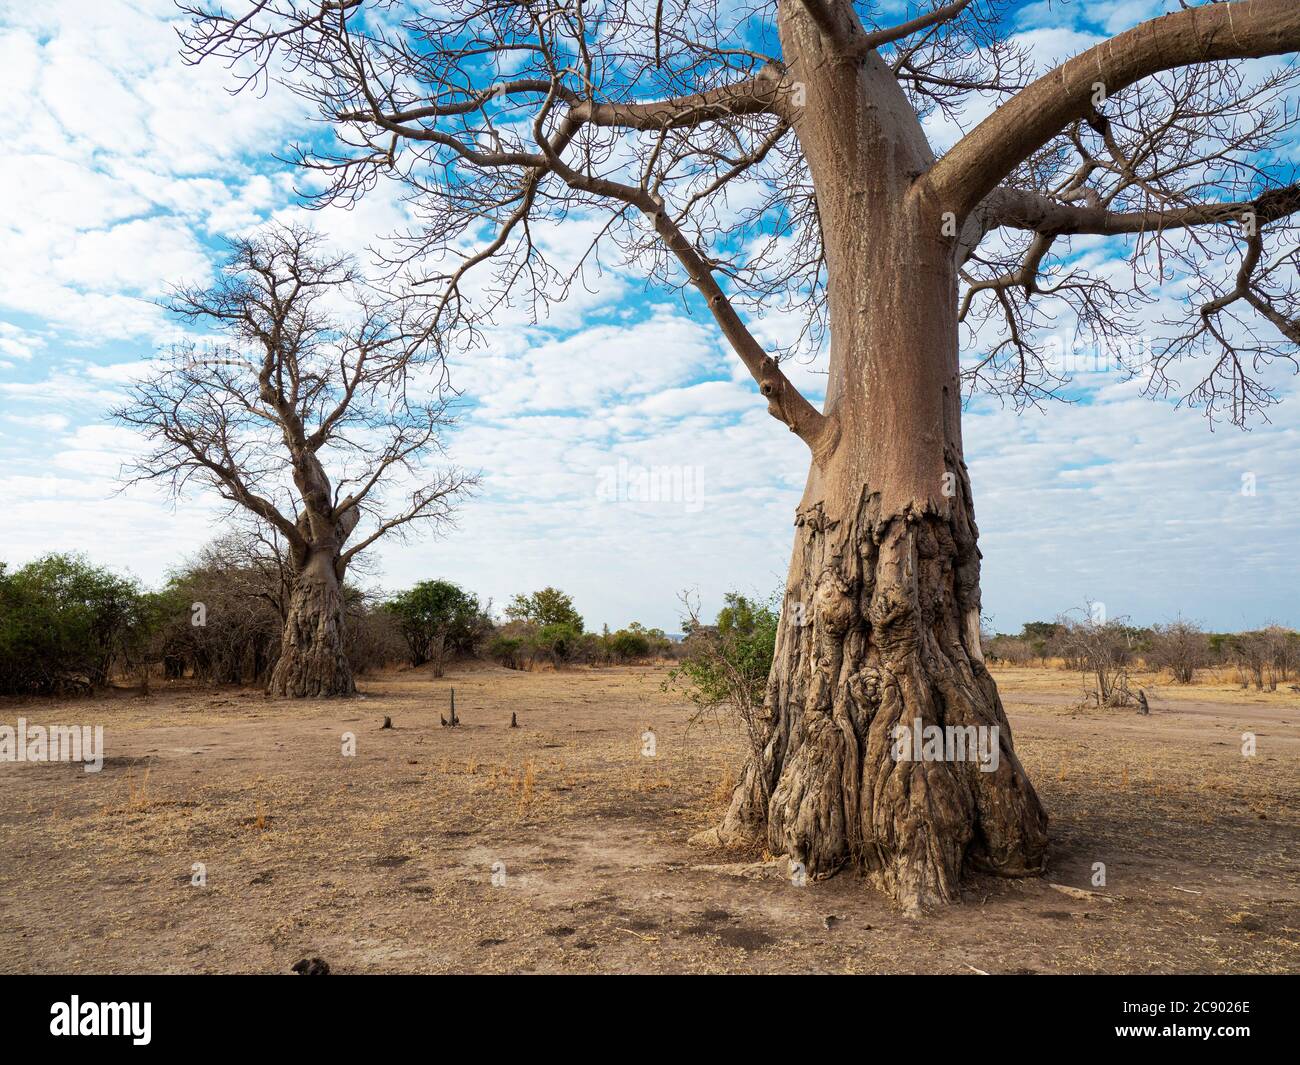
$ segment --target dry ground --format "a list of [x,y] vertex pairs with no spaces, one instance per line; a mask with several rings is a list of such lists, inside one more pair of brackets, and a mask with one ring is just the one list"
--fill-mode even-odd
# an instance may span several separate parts
[[[418,671],[371,678],[360,701],[275,703],[251,691],[180,688],[97,700],[0,702],[0,723],[104,724],[109,759],[99,775],[61,764],[0,764],[0,970],[11,972],[286,972],[300,957],[322,955],[337,972],[1300,972],[1300,695],[1242,692],[1225,681],[1184,689],[1157,684],[1152,715],[1078,709],[1079,678],[1050,668],[998,670],[1018,749],[1052,816],[1052,863],[1044,881],[972,880],[963,904],[921,920],[906,920],[850,873],[801,888],[736,856],[688,848],[686,839],[714,819],[742,750],[737,738],[715,727],[688,729],[685,702],[660,690],[663,669],[624,668],[526,674],[481,666],[436,681]],[[438,727],[454,685],[462,728]],[[1241,733],[1258,736],[1257,755],[1242,757]],[[341,756],[342,735],[356,734],[356,757]],[[1092,890],[1095,862],[1105,862],[1106,886]],[[192,885],[193,863],[206,864],[207,886]],[[641,755],[645,731],[655,733],[656,757]]]

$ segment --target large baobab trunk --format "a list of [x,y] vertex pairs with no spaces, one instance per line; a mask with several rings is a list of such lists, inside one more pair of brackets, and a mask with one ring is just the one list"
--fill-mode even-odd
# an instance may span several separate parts
[[[955,495],[888,507],[889,462],[870,461],[869,430],[848,424],[832,480],[814,473],[796,519],[796,538],[766,702],[770,727],[761,762],[750,761],[719,832],[724,842],[763,838],[771,851],[802,862],[814,878],[857,865],[909,909],[957,899],[963,865],[1012,877],[1042,871],[1047,818],[1013,750],[1011,733],[994,681],[983,665],[979,643],[979,557],[965,469],[955,438],[933,441],[954,476]],[[964,760],[895,760],[896,728],[914,729],[920,726],[982,726],[998,757],[977,761],[973,744]]]
[[[814,179],[827,261],[832,342],[826,411],[833,429],[818,446],[795,523],[796,537],[766,703],[769,731],[762,758],[748,764],[718,834],[723,842],[764,838],[769,849],[801,863],[814,878],[856,865],[910,910],[957,899],[963,865],[1010,876],[1042,871],[1047,818],[1017,757],[995,684],[983,663],[979,640],[979,550],[960,432],[955,235],[940,205],[911,194],[912,181],[931,158],[923,135],[894,79],[873,54],[862,66],[820,55],[809,25],[783,18],[782,43],[807,97],[795,124]],[[975,760],[895,759],[896,728],[924,726],[997,727],[995,771]]]
[[269,690],[272,695],[295,697],[355,695],[355,685],[344,647],[344,606],[341,580],[337,572],[336,551],[316,550],[311,553],[296,574],[278,660],[271,675]]

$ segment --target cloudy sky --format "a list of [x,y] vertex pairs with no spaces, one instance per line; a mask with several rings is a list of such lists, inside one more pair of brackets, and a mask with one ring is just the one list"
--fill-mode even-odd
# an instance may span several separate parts
[[[272,157],[305,128],[301,105],[283,94],[231,97],[220,68],[187,69],[176,58],[171,4],[162,0],[69,0],[43,5],[0,1],[0,244],[0,559],[19,564],[50,550],[76,550],[153,583],[215,533],[221,510],[199,495],[174,504],[147,487],[119,491],[118,467],[138,450],[139,440],[104,417],[129,379],[177,334],[154,302],[168,282],[209,280],[224,238],[270,219],[295,216],[294,174]],[[783,580],[807,459],[803,446],[769,417],[752,384],[706,320],[688,315],[680,300],[609,273],[595,291],[536,325],[506,322],[456,376],[471,410],[453,440],[452,459],[482,473],[482,487],[444,538],[386,546],[377,553],[375,580],[387,589],[442,575],[500,603],[512,594],[552,583],[572,593],[590,628],[636,620],[676,630],[678,592],[696,588],[709,610],[727,588],[766,594]],[[1246,434],[1138,395],[1138,385],[1102,373],[1080,380],[1073,404],[1019,414],[988,399],[972,402],[964,429],[984,553],[984,610],[1004,632],[1092,599],[1141,623],[1185,615],[1221,630],[1300,620],[1297,537],[1300,526],[1300,397],[1291,379],[1271,423]],[[1166,7],[1160,0],[1026,6],[1018,25],[1039,56],[1067,55]],[[344,247],[359,249],[403,223],[401,203],[381,192],[350,212],[326,211],[312,220]],[[671,467],[679,480],[666,503],[610,499],[643,469]],[[793,375],[814,396],[822,380],[807,366]]]

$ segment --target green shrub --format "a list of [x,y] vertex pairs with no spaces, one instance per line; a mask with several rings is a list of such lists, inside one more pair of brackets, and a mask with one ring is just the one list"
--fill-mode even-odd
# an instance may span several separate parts
[[[740,725],[748,742],[752,759],[760,765],[768,731],[764,708],[768,680],[773,661],[779,618],[775,600],[765,605],[735,592],[726,594],[723,607],[712,626],[703,625],[688,598],[682,597],[690,615],[682,621],[686,636],[681,664],[671,671],[663,687],[682,689],[697,708],[695,717],[705,714],[724,716]],[[765,805],[770,796],[767,776],[757,773],[758,791]]]
[[0,691],[13,694],[33,693],[48,694],[70,690],[90,690],[107,683],[113,669],[133,667],[143,659],[151,635],[158,623],[158,599],[143,593],[135,581],[120,577],[76,555],[50,554],[10,573],[0,564]]
[[537,633],[536,644],[538,651],[549,656],[554,664],[558,666],[574,657],[581,647],[583,640],[582,628],[566,622],[543,625]]
[[625,660],[644,658],[649,656],[651,649],[651,643],[645,634],[639,632],[627,630],[620,630],[608,637],[608,646],[613,656],[618,659]]
[[735,714],[749,727],[763,703],[774,652],[779,616],[774,604],[764,604],[733,592],[725,594],[723,607],[712,626],[703,625],[694,612],[682,622],[686,633],[681,664],[670,673],[665,685],[680,688],[701,711],[727,710]]
[[395,620],[407,645],[411,666],[432,662],[435,676],[441,676],[446,657],[453,652],[474,653],[485,632],[485,613],[474,595],[445,580],[422,581],[387,602],[385,608]]
[[488,656],[509,669],[522,669],[526,658],[525,652],[526,646],[525,641],[519,637],[498,634],[488,644]]
[[528,621],[542,628],[554,625],[567,625],[581,634],[584,630],[584,621],[574,608],[571,597],[557,589],[549,586],[530,595],[516,594],[505,609],[506,617],[513,621]]

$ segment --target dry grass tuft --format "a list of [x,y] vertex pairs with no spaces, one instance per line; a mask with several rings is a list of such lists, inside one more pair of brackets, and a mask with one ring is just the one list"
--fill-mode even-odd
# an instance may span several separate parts
[[725,769],[724,775],[716,782],[711,798],[715,806],[724,806],[729,803],[737,781],[733,770],[730,766]]

